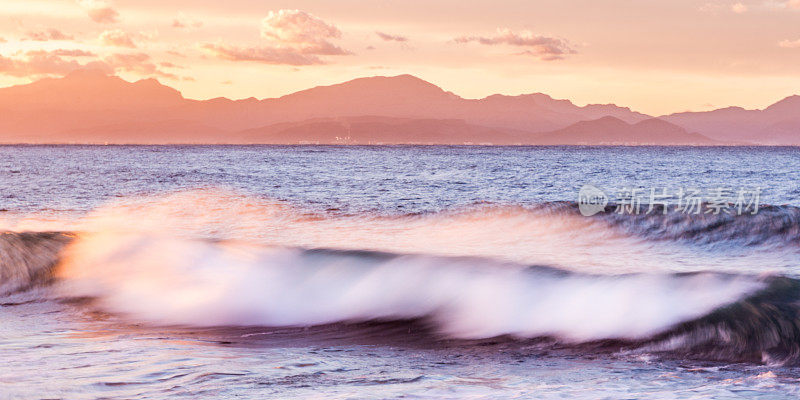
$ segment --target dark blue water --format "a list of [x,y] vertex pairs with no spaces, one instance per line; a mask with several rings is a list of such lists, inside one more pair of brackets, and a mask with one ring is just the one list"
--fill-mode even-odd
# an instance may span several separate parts
[[16,211],[36,211],[44,209],[87,211],[114,197],[158,193],[180,189],[219,186],[321,209],[334,208],[349,212],[375,211],[397,213],[434,211],[481,202],[527,204],[559,200],[576,200],[578,188],[587,183],[594,183],[611,192],[619,192],[623,187],[654,188],[763,187],[763,203],[800,205],[800,152],[799,148],[731,147],[708,148],[612,147],[345,146],[38,146],[0,146],[0,177],[3,189],[0,208]]
[[[800,387],[800,155],[798,148],[518,147],[378,146],[0,146],[0,245],[0,398],[586,398],[796,398]],[[636,215],[615,214],[613,206],[593,217],[582,217],[575,202],[585,184],[593,184],[612,195],[626,189],[760,189],[758,213],[689,214],[675,210]]]

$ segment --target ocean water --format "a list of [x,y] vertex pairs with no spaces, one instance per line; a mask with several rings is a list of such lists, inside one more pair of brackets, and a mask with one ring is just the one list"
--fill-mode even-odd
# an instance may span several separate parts
[[[800,148],[764,148],[345,146],[0,146],[0,285],[0,398],[597,398],[797,398],[800,383]],[[594,216],[584,216],[577,201],[580,189],[588,184],[604,190],[610,203]],[[698,188],[698,214],[686,209],[687,198],[671,195],[666,205],[648,209],[653,193],[686,193]],[[644,206],[639,214],[615,207],[628,201],[625,193],[639,193]],[[751,194],[738,210],[739,194]],[[718,214],[711,205],[726,199]]]

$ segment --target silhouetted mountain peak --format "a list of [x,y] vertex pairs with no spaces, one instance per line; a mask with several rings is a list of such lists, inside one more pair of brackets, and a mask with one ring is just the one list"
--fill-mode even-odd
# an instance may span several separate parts
[[13,109],[41,108],[55,110],[98,110],[163,107],[177,105],[184,100],[179,91],[161,84],[156,79],[145,79],[135,82],[130,82],[96,69],[78,69],[61,78],[48,78],[26,85],[21,85],[0,89],[0,105]]
[[597,119],[586,121],[581,121],[573,125],[584,124],[590,124],[598,126],[629,126],[629,124],[622,120],[616,117],[612,116],[604,116]]
[[782,113],[793,114],[800,119],[800,95],[793,95],[785,98],[767,107],[764,111],[770,113]]
[[657,118],[651,118],[644,120],[633,125],[644,128],[651,128],[658,127],[676,129],[684,129],[677,125],[661,119]]
[[359,78],[337,84],[316,87],[291,94],[281,97],[282,99],[295,97],[300,98],[338,96],[342,97],[357,96],[366,96],[370,97],[383,96],[387,97],[396,96],[417,96],[421,98],[439,97],[443,98],[458,97],[431,83],[411,75],[379,76]]

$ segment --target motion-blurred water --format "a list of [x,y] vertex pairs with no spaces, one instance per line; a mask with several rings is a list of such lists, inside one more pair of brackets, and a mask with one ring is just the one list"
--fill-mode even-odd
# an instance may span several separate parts
[[[800,150],[793,148],[521,147],[157,146],[1,146],[0,151],[0,230],[0,307],[0,398],[287,398],[291,397],[394,398],[522,398],[671,398],[736,397],[793,398],[798,394],[800,339]],[[628,188],[762,188],[758,215],[660,213],[621,216],[610,211],[583,218],[574,203],[581,187],[589,182],[613,193]]]

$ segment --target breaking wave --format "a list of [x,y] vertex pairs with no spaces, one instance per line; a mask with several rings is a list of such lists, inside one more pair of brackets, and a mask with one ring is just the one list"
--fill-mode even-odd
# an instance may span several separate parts
[[[43,232],[7,233],[0,236],[0,294],[45,285],[53,298],[92,298],[91,306],[136,321],[162,325],[215,326],[311,326],[343,322],[427,320],[436,336],[465,340],[506,337],[516,340],[551,337],[566,345],[615,340],[626,351],[656,353],[719,360],[789,363],[800,361],[800,282],[779,268],[796,263],[797,209],[769,206],[763,216],[690,216],[673,214],[638,216],[602,214],[595,218],[582,218],[571,203],[551,203],[528,208],[491,206],[423,215],[393,216],[319,214],[301,211],[284,204],[227,193],[205,191],[174,194],[108,206],[93,213],[66,233]],[[747,251],[729,256],[731,241],[738,241]],[[758,261],[766,270],[740,268]],[[736,272],[724,271],[721,264],[733,262]],[[764,226],[747,232],[741,228],[758,223]]]

